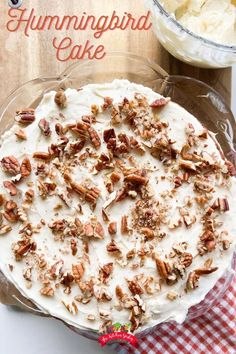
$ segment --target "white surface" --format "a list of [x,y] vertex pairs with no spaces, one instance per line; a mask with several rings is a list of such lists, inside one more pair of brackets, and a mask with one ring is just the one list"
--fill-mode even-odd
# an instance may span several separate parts
[[[19,354],[40,354],[44,353],[57,354],[99,354],[104,353],[110,354],[115,352],[113,350],[106,348],[101,348],[98,343],[89,340],[77,335],[68,329],[61,323],[53,320],[37,317],[26,313],[15,311],[7,307],[0,305],[0,335],[1,339],[0,344],[0,354],[15,354],[16,352]],[[236,101],[234,98],[236,95],[236,65],[233,69],[233,88],[232,99],[233,111],[236,117]]]

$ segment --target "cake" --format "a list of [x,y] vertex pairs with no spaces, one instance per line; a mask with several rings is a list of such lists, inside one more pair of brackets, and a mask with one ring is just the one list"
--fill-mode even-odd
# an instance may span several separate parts
[[130,324],[134,333],[167,321],[183,322],[190,308],[201,301],[230,267],[236,243],[235,197],[236,191],[234,166],[226,160],[213,134],[203,127],[197,119],[177,104],[145,87],[122,79],[105,84],[90,84],[79,89],[69,89],[46,93],[37,108],[22,109],[17,112],[14,126],[2,136],[0,152],[0,193],[1,215],[0,238],[0,268],[4,275],[22,294],[46,314],[56,317],[77,328],[104,332],[113,323]]

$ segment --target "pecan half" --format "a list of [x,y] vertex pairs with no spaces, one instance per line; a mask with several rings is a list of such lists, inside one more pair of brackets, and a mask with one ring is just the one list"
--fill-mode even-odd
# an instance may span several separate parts
[[9,225],[1,225],[0,228],[0,235],[4,235],[8,233],[12,230],[12,227]]
[[115,291],[117,298],[121,301],[123,301],[125,297],[125,293],[124,293],[119,285],[117,285]]
[[32,108],[27,108],[29,109],[24,109],[16,112],[16,116],[15,120],[19,123],[25,125],[27,125],[33,123],[35,120],[35,110]]
[[211,274],[212,273],[218,270],[218,267],[211,267],[207,268],[199,268],[195,270],[195,273],[200,276],[205,275]]
[[52,132],[50,128],[49,122],[45,119],[44,118],[40,120],[38,125],[43,134],[48,137],[49,136],[50,136]]
[[13,156],[6,156],[1,160],[1,164],[4,171],[5,172],[11,175],[15,175],[14,176],[20,173],[20,165],[17,159]]
[[189,267],[192,264],[193,258],[192,254],[188,253],[183,253],[181,256],[181,262],[180,260],[181,265],[185,266],[183,267],[185,268]]
[[139,175],[133,174],[131,174],[125,177],[125,181],[135,184],[142,185],[146,185],[148,183],[148,179]]
[[54,98],[54,102],[56,103],[59,108],[63,109],[67,107],[67,98],[63,90],[58,90]]
[[199,285],[199,280],[200,276],[193,271],[193,272],[190,273],[187,280],[186,287],[187,290],[191,290],[196,289]]
[[32,171],[31,163],[30,162],[29,158],[26,157],[22,162],[20,168],[20,172],[22,177],[24,178],[29,177]]
[[3,184],[6,189],[8,189],[11,196],[15,196],[17,193],[17,189],[14,183],[10,181],[4,181]]

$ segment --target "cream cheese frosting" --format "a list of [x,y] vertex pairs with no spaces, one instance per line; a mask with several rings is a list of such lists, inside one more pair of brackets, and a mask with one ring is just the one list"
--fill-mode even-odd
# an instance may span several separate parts
[[236,2],[229,0],[162,0],[161,3],[167,11],[173,14],[180,23],[191,31],[215,42],[227,45],[236,45],[236,29],[235,25],[236,21]]
[[124,80],[117,80],[107,84],[91,84],[80,89],[46,93],[36,110],[30,109],[18,111],[15,125],[2,136],[0,152],[1,166],[0,173],[1,187],[0,268],[5,275],[25,297],[33,301],[43,312],[61,319],[78,328],[103,331],[111,323],[118,322],[124,324],[131,321],[133,331],[139,331],[165,321],[173,320],[182,323],[185,319],[189,308],[201,301],[230,266],[236,242],[235,204],[233,199],[236,191],[233,166],[224,159],[211,134],[203,128],[196,118],[178,105],[147,88]]

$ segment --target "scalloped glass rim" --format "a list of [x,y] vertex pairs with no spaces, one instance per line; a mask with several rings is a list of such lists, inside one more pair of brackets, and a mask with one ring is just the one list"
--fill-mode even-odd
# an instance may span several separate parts
[[[224,143],[222,147],[227,157],[236,165],[236,126],[233,114],[227,104],[219,93],[206,84],[198,80],[182,76],[170,76],[158,65],[149,60],[131,53],[113,52],[108,54],[103,60],[95,63],[87,60],[76,63],[68,67],[62,74],[57,77],[38,78],[27,82],[15,90],[5,99],[0,108],[0,134],[14,123],[14,108],[22,99],[25,103],[24,107],[38,103],[43,94],[48,91],[60,87],[68,87],[72,84],[77,89],[80,85],[82,75],[85,80],[87,76],[93,77],[95,66],[97,77],[101,80],[104,76],[109,81],[116,78],[117,64],[120,64],[119,73],[124,78],[132,76],[135,82],[141,83],[143,79],[146,85],[152,88],[158,87],[161,94],[168,96],[192,113],[207,127],[212,124],[213,130]],[[217,302],[224,294],[232,278],[232,271],[224,280],[224,286],[220,286],[210,304]],[[209,305],[200,303],[189,310],[189,315],[188,319],[198,316],[205,312]],[[97,338],[97,332],[80,329],[71,326],[60,320],[76,332],[84,336],[95,339]],[[18,303],[25,306],[25,310],[29,310],[29,306],[25,298],[25,303],[19,300]],[[139,333],[140,337],[148,332],[146,330]],[[37,309],[30,309],[36,314],[40,313]],[[9,124],[4,127],[3,120],[7,121]],[[40,312],[42,316],[51,316]],[[232,268],[235,263],[235,257],[232,263]],[[149,332],[155,329],[149,328]],[[17,109],[22,108],[18,106]]]
[[187,28],[183,26],[169,13],[165,10],[158,0],[152,0],[154,4],[158,7],[162,14],[179,28],[194,38],[204,42],[204,43],[213,47],[216,47],[217,49],[221,49],[226,52],[231,52],[235,54],[236,54],[236,46],[230,45],[226,45],[215,42],[201,36],[191,31]]

